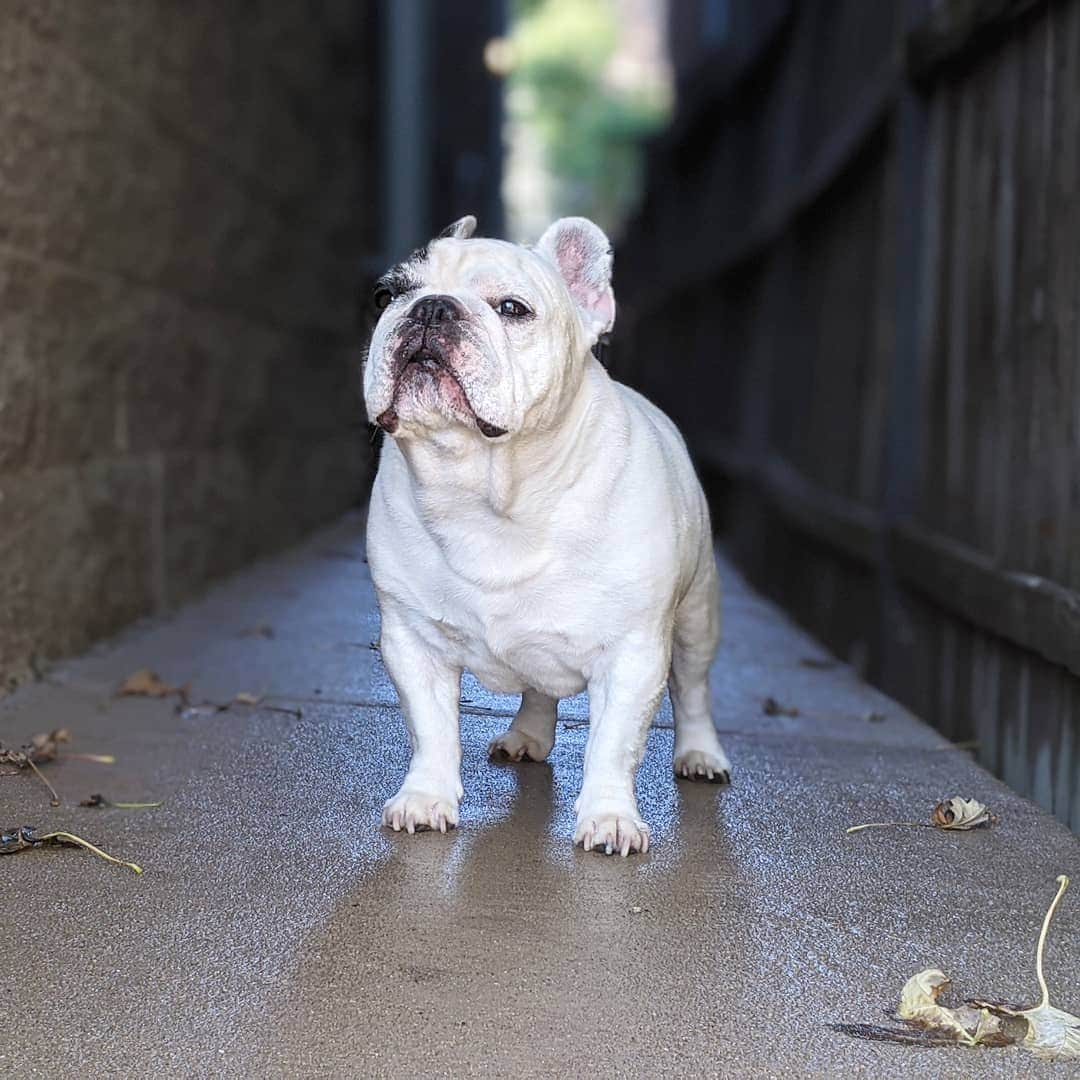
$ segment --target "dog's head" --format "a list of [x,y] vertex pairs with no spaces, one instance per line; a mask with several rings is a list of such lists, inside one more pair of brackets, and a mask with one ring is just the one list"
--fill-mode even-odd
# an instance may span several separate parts
[[477,222],[465,216],[378,281],[373,299],[381,314],[374,331],[364,372],[364,390],[369,418],[391,435],[404,438],[458,425],[488,439],[502,439],[553,423],[577,391],[589,350],[614,323],[615,307],[611,284],[612,255],[608,238],[595,224],[583,218],[563,218],[551,225],[533,249],[497,240],[471,238]]

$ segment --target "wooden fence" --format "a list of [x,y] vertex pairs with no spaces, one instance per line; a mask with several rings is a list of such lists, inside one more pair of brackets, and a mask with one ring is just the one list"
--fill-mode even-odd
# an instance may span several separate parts
[[621,315],[612,357],[616,375],[641,387],[679,421],[714,489],[720,523],[750,575],[836,651],[954,740],[975,742],[981,762],[1080,830],[1080,470],[1080,40],[1080,0],[803,0],[733,0],[732,37],[685,92],[673,129],[651,151],[645,204],[617,254]]

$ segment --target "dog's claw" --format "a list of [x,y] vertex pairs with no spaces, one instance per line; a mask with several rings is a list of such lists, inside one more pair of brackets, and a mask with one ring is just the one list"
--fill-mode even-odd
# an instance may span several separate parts
[[693,781],[725,784],[730,782],[730,765],[721,749],[718,753],[701,750],[691,750],[680,754],[675,758],[674,769],[676,776]]
[[458,820],[457,799],[404,789],[386,803],[382,816],[383,825],[397,832],[404,831],[410,835],[429,830],[444,833],[457,826]]
[[636,814],[606,812],[598,815],[579,819],[574,839],[586,852],[595,851],[609,855],[618,854],[625,857],[634,852],[647,852],[649,845],[649,833],[647,825],[639,819]]

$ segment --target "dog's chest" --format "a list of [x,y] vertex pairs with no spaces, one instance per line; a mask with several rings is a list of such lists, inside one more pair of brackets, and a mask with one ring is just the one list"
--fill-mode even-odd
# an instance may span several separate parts
[[477,589],[455,581],[444,581],[439,600],[438,631],[457,662],[471,670],[485,685],[500,692],[518,692],[528,686],[562,698],[582,690],[597,647],[597,630],[581,614],[596,607],[591,587],[562,568],[555,567],[528,582],[508,588]]

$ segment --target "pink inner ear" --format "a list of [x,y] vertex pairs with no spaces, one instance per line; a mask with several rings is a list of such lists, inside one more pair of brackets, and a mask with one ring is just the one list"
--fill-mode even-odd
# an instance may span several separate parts
[[614,301],[606,276],[606,252],[597,252],[581,233],[568,230],[557,238],[555,256],[566,285],[577,303],[606,327],[614,319]]
[[556,258],[565,281],[573,294],[580,299],[579,291],[584,292],[594,289],[597,283],[589,280],[588,271],[590,259],[589,246],[582,235],[576,232],[565,232],[557,238],[556,251]]

